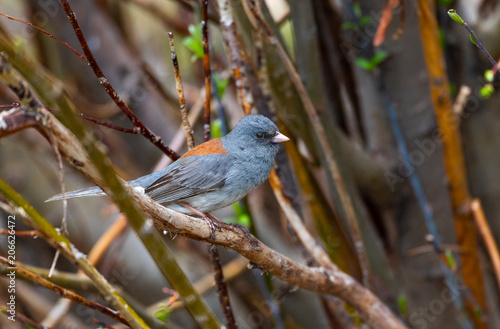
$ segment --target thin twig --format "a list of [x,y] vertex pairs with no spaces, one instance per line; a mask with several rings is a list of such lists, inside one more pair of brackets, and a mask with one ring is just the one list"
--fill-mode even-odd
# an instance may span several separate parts
[[483,52],[494,67],[495,70],[498,70],[497,63],[493,58],[491,55],[482,44],[478,37],[475,34],[465,21],[457,14],[455,9],[451,9],[447,11],[449,16],[456,22],[460,24],[466,28],[469,33],[470,36],[474,41],[477,47]]
[[135,134],[140,134],[140,128],[136,127],[132,128],[133,129],[121,127],[116,125],[93,118],[81,113],[80,116],[81,117],[86,120],[90,121],[96,124],[115,130],[126,133]]
[[210,117],[211,111],[210,107],[211,103],[211,79],[210,56],[209,48],[208,31],[208,0],[202,0],[202,22],[201,20],[202,31],[203,59],[204,72],[205,90],[205,97],[204,120],[204,141],[208,141],[210,138]]
[[500,287],[500,255],[499,250],[494,238],[487,220],[484,213],[481,203],[479,199],[473,199],[471,202],[470,207],[474,216],[479,232],[482,238],[487,251],[490,257],[492,263],[498,286]]
[[103,73],[93,55],[82,32],[76,17],[67,0],[60,0],[67,16],[74,30],[89,64],[100,83],[111,98],[120,109],[124,113],[134,126],[139,128],[141,134],[158,148],[165,154],[170,157],[175,157],[175,152],[163,143],[161,137],[156,135],[147,128],[120,97]]
[[12,20],[23,23],[36,29],[52,38],[56,40],[68,48],[78,56],[84,61],[88,61],[87,60],[84,55],[81,54],[67,43],[43,29],[31,23],[0,12],[0,15]]
[[187,144],[189,149],[192,149],[195,145],[193,137],[193,131],[189,121],[188,117],[184,92],[181,75],[180,75],[178,62],[174,44],[174,39],[173,35],[170,31],[168,35],[174,71],[176,84],[176,88],[179,101],[180,111],[181,111],[182,121],[185,132]]
[[[59,294],[61,297],[66,298],[85,306],[98,311],[103,314],[109,317],[126,325],[128,324],[124,317],[117,312],[95,302],[89,300],[73,292],[53,283],[34,273],[28,270],[17,264],[15,267],[9,267],[20,275],[28,279],[33,282],[41,285]],[[0,264],[3,264],[5,266],[11,266],[8,260],[0,255]]]

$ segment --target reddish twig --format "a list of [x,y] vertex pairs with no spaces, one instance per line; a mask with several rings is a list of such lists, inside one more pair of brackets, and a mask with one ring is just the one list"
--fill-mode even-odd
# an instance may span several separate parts
[[163,153],[172,158],[177,157],[177,154],[163,143],[161,137],[156,135],[148,129],[132,111],[129,107],[119,96],[103,73],[93,55],[82,32],[76,17],[67,0],[60,0],[67,16],[74,30],[89,64],[100,83],[111,98],[120,109],[128,118],[134,126],[139,128],[141,134],[163,152]]
[[96,119],[92,117],[87,116],[81,112],[80,116],[84,119],[92,122],[99,125],[115,130],[126,133],[136,134],[140,134],[141,132],[139,127],[131,128],[133,129],[121,127],[113,124]]
[[208,37],[208,0],[202,0],[202,19],[201,23],[202,29],[202,42],[204,55],[203,58],[205,81],[205,99],[204,122],[204,141],[208,141],[210,138],[210,117],[211,109],[210,111],[211,97],[211,78],[210,57]]
[[173,34],[170,31],[168,34],[170,47],[171,51],[171,56],[173,64],[176,86],[182,118],[183,125],[185,131],[187,144],[189,149],[192,149],[195,145],[193,137],[193,131],[188,118],[185,99],[183,86],[178,64],[176,51],[175,50]]
[[401,0],[387,0],[382,15],[377,31],[373,40],[373,44],[375,47],[379,46],[384,42],[387,30],[392,20],[393,16],[393,11],[399,4]]
[[55,39],[56,40],[68,48],[83,60],[83,61],[87,61],[87,60],[84,55],[81,54],[67,43],[43,29],[31,23],[0,12],[0,16],[1,15],[11,20],[12,20],[25,24],[34,28],[45,34],[51,38]]

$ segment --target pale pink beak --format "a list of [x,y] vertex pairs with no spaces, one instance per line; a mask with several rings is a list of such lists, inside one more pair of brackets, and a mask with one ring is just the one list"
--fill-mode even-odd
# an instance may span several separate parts
[[272,142],[275,143],[280,143],[285,142],[290,140],[289,138],[284,135],[280,133],[277,133],[277,135],[273,137]]

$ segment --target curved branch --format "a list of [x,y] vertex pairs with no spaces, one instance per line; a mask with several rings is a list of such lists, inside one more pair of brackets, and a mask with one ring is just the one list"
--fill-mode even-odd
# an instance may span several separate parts
[[[270,273],[283,281],[303,289],[337,296],[352,305],[359,313],[365,322],[374,328],[395,329],[406,328],[402,322],[390,311],[388,307],[371,292],[350,276],[337,268],[309,267],[299,263],[273,250],[253,236],[249,239],[247,234],[228,224],[221,226],[221,231],[215,231],[215,243],[233,249],[249,260],[259,269]],[[122,182],[128,193],[142,211],[153,220],[155,227],[161,231],[174,232],[199,241],[211,242],[210,230],[205,221],[176,212],[162,206],[154,201],[142,192],[123,181]],[[72,159],[79,159],[79,165],[75,167],[100,186],[102,181],[90,160],[82,154],[83,150],[78,140],[58,121],[50,114],[46,114],[52,117],[50,128],[57,142],[62,154],[73,163]]]

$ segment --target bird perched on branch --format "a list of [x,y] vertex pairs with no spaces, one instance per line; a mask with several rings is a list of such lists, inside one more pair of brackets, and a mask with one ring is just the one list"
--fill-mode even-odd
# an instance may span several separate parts
[[[261,184],[269,177],[278,149],[278,144],[290,139],[279,132],[274,123],[263,115],[251,115],[242,119],[232,131],[223,137],[210,140],[195,147],[164,169],[129,182],[134,187],[144,189],[145,193],[155,201],[170,209],[186,214],[207,213],[227,206],[243,198],[247,193]],[[46,201],[51,201],[100,195],[106,194],[99,188],[93,187],[54,196]]]

